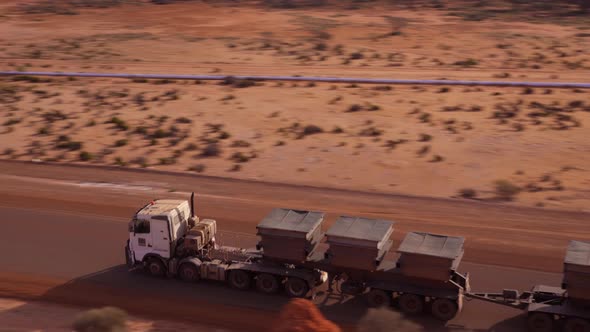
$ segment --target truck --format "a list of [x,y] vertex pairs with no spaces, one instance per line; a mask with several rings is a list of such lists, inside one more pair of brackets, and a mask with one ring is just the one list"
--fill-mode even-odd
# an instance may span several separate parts
[[526,291],[521,294],[518,290],[510,289],[505,289],[500,293],[466,293],[467,299],[476,299],[519,309],[526,313],[527,329],[531,332],[551,332],[557,329],[567,332],[590,332],[590,242],[571,240],[568,246],[564,260],[562,282],[561,287],[542,285],[534,285],[530,291]]
[[240,290],[254,289],[266,294],[284,293],[290,297],[312,297],[326,285],[329,291],[365,297],[369,306],[397,306],[403,313],[414,315],[428,312],[441,321],[451,320],[461,311],[464,295],[470,291],[468,274],[460,274],[457,269],[463,255],[464,238],[417,232],[408,233],[397,250],[397,259],[386,258],[392,246],[393,221],[352,216],[340,216],[325,233],[322,227],[325,217],[324,212],[279,208],[273,209],[256,227],[260,240],[255,248],[247,249],[216,245],[217,222],[212,219],[199,219],[194,213],[194,192],[189,201],[164,199],[153,200],[137,211],[129,223],[129,238],[125,247],[126,262],[131,269],[140,268],[157,277],[176,277],[187,282],[211,280],[227,283],[230,287]]

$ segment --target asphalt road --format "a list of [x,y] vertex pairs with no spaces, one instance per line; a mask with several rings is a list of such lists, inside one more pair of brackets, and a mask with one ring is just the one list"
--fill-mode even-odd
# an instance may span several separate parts
[[[474,234],[498,245],[487,251],[475,246],[466,250],[466,261],[496,261],[507,262],[506,267],[463,262],[460,270],[470,272],[472,289],[479,291],[499,291],[504,288],[527,290],[534,284],[560,285],[560,274],[509,267],[528,258],[529,265],[551,271],[559,268],[560,254],[565,248],[567,236],[587,237],[586,214],[568,212],[513,208],[500,208],[490,205],[386,195],[380,195],[207,178],[191,178],[120,171],[104,171],[36,165],[0,164],[0,227],[0,296],[35,298],[64,303],[95,306],[104,304],[117,305],[136,313],[165,318],[189,320],[241,330],[259,330],[267,326],[287,299],[280,296],[266,296],[252,292],[240,292],[215,283],[189,285],[177,281],[152,279],[140,273],[129,273],[124,266],[123,246],[127,237],[126,222],[136,209],[153,197],[187,197],[185,192],[167,192],[171,185],[177,190],[194,189],[198,193],[197,214],[216,218],[222,233],[219,239],[229,245],[252,245],[254,225],[274,206],[309,207],[329,212],[328,219],[337,213],[355,213],[371,216],[397,216],[397,231],[416,228],[446,230],[443,234],[462,232],[469,242]],[[431,330],[520,331],[524,322],[516,310],[473,300],[466,303],[462,315],[443,327],[427,319],[416,319],[417,323]],[[315,300],[327,316],[349,329],[367,312],[361,300],[321,296]],[[533,244],[551,235],[548,223],[553,217],[571,226],[566,235],[553,231],[554,245],[541,244],[538,251],[523,255],[509,246],[517,239]],[[502,219],[491,225],[488,218],[501,218],[528,223],[511,225]],[[470,225],[466,219],[475,213],[479,215]],[[23,173],[35,175],[23,178]]]
[[[133,291],[134,296],[148,296],[152,299],[162,298],[161,306],[178,305],[174,302],[217,304],[221,306],[242,307],[263,311],[274,311],[285,303],[286,298],[279,296],[265,296],[252,292],[242,292],[229,289],[222,284],[210,283],[190,285],[173,280],[157,280],[139,273],[130,273],[124,266],[123,247],[127,237],[126,220],[122,219],[46,210],[0,207],[0,213],[4,220],[10,220],[10,225],[0,234],[0,250],[4,253],[13,253],[0,256],[0,265],[5,272],[58,280],[68,280],[73,284],[101,287],[115,293]],[[471,272],[472,288],[487,291],[499,290],[503,288],[527,289],[535,283],[559,284],[560,274],[536,272],[528,270],[463,263],[460,269]],[[517,318],[519,311],[476,301],[466,302],[464,313],[450,323],[450,330],[487,330],[492,327],[506,331],[519,331],[523,322]],[[365,309],[362,302],[348,297],[342,302],[340,298],[319,296],[316,301],[328,317],[345,324],[353,324],[364,315]],[[75,294],[68,294],[58,287],[47,289],[45,296],[51,300],[53,293],[57,293],[62,301],[69,302],[69,296],[76,303]],[[431,329],[436,324],[428,320],[420,321]]]

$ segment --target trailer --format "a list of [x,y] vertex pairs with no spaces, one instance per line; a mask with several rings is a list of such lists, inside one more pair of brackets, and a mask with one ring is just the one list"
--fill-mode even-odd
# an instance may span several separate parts
[[426,233],[409,233],[398,249],[400,256],[397,260],[384,259],[393,243],[390,239],[393,229],[393,221],[346,216],[341,216],[326,233],[322,233],[323,212],[288,209],[273,209],[257,226],[257,234],[261,239],[255,249],[218,246],[215,241],[217,222],[211,219],[200,220],[194,213],[194,193],[190,202],[180,200],[154,200],[137,211],[129,223],[129,239],[125,248],[126,260],[130,268],[141,267],[155,277],[176,277],[187,282],[206,280],[220,281],[240,290],[253,288],[268,295],[283,290],[289,297],[311,297],[328,281],[329,291],[337,290],[342,293],[365,296],[370,306],[387,306],[395,304],[406,314],[416,314],[429,310],[437,318],[444,321],[450,320],[461,310],[464,293],[469,292],[469,276],[460,274],[456,270],[463,253],[463,239]]
[[476,299],[510,307],[521,310],[526,313],[527,329],[531,332],[550,332],[558,328],[565,332],[590,332],[590,293],[588,289],[590,285],[590,242],[570,241],[564,260],[564,273],[561,287],[557,287],[542,285],[535,285],[532,289],[521,294],[515,289],[506,289],[501,293],[465,293],[467,299]]

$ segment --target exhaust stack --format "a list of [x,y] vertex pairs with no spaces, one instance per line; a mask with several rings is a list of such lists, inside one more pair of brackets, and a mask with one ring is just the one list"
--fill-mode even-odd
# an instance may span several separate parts
[[193,218],[195,217],[194,206],[194,192],[192,192],[191,195],[191,217]]

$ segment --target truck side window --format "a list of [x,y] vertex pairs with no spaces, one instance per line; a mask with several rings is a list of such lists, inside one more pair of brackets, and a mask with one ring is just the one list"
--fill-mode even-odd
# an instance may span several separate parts
[[135,233],[137,233],[141,234],[150,233],[150,222],[147,220],[138,220],[135,226]]

